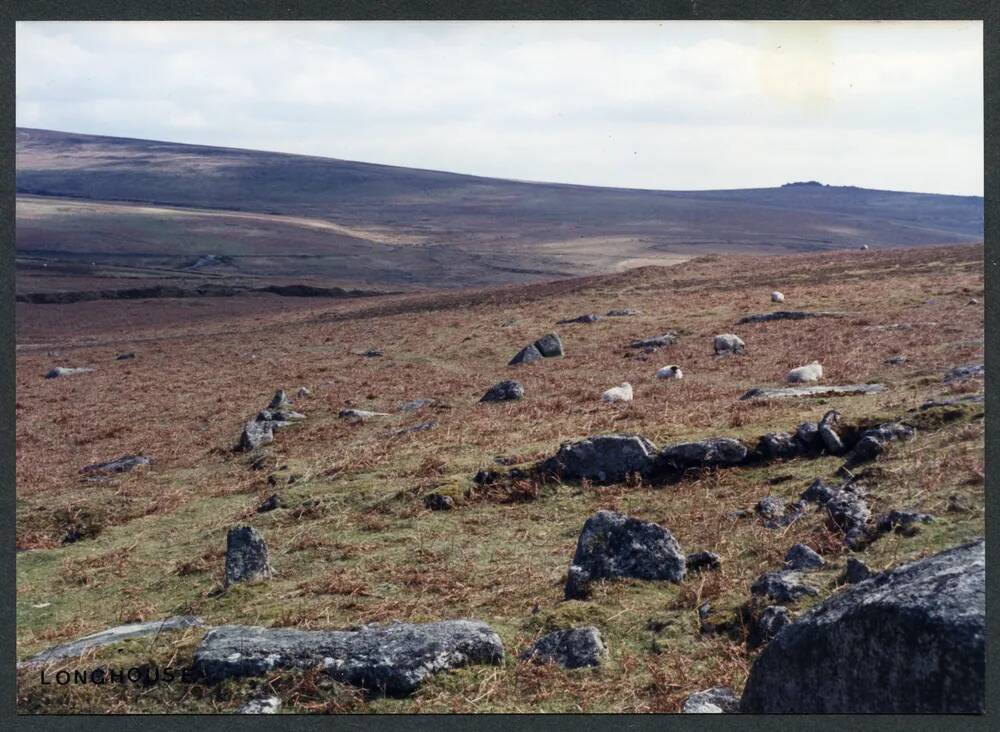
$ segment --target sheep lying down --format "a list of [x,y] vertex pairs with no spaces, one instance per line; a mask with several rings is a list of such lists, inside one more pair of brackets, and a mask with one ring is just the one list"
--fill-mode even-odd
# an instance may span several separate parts
[[605,402],[629,402],[633,400],[633,392],[632,387],[628,382],[624,382],[619,386],[608,389],[602,395],[601,399]]
[[771,298],[772,302],[779,303],[784,302],[785,298],[781,292],[777,291],[773,291],[771,294]]
[[810,364],[793,369],[788,372],[786,379],[790,383],[802,383],[815,382],[822,378],[823,374],[823,367],[816,361],[810,362]]
[[661,379],[679,379],[683,378],[683,373],[678,365],[669,365],[659,369],[656,373],[656,378]]

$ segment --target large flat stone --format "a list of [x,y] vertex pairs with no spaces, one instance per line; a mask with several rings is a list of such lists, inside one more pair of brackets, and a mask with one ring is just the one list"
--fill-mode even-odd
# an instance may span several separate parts
[[749,390],[739,400],[760,399],[773,399],[803,397],[817,397],[826,396],[872,394],[883,392],[888,388],[883,384],[850,384],[848,385],[821,385],[806,387],[790,387],[774,388],[762,387]]

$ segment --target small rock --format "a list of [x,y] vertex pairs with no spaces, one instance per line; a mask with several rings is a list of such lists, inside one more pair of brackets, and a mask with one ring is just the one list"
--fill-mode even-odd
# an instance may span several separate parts
[[805,453],[818,452],[823,449],[823,441],[819,434],[817,423],[806,422],[799,425],[796,429],[794,437],[796,442],[801,446],[801,452]]
[[814,596],[819,594],[817,589],[804,581],[802,573],[794,570],[767,571],[759,577],[750,588],[753,595],[768,597],[779,602],[791,602],[805,596]]
[[755,507],[755,512],[761,517],[765,519],[779,519],[784,513],[785,509],[783,500],[774,496],[766,496],[759,501]]
[[823,504],[833,524],[844,533],[845,542],[851,549],[857,549],[863,546],[869,539],[868,524],[871,518],[871,513],[863,496],[857,492],[856,487],[852,485],[840,490],[832,497]]
[[539,361],[543,358],[542,353],[537,349],[535,345],[529,345],[524,348],[514,356],[508,364],[509,365],[515,365],[531,363]]
[[971,298],[967,301],[967,305],[978,305],[980,301],[976,298]]
[[362,422],[377,416],[389,416],[387,413],[377,412],[359,409],[345,409],[340,411],[338,416],[341,418]]
[[285,392],[283,389],[279,389],[275,393],[267,407],[268,410],[279,410],[286,409],[292,406],[290,401],[289,401]]
[[558,335],[554,333],[549,333],[535,341],[533,345],[541,355],[542,357],[547,358],[560,357],[564,356],[563,345]]
[[281,700],[275,696],[251,700],[239,708],[235,714],[276,714],[280,708],[281,704]]
[[92,464],[81,468],[79,472],[85,475],[92,475],[96,474],[105,475],[124,473],[130,472],[139,467],[144,467],[150,465],[152,461],[149,457],[142,455],[126,455],[110,461]]
[[368,349],[360,354],[361,356],[369,358],[381,357],[385,354],[381,350],[373,349]]
[[597,627],[589,626],[554,631],[540,639],[521,654],[521,660],[532,660],[539,663],[554,663],[565,668],[593,667],[600,665],[607,655],[607,651]]
[[759,618],[751,624],[748,634],[747,643],[748,650],[753,650],[768,642],[778,635],[781,629],[791,622],[788,609],[783,606],[769,606],[764,609]]
[[825,504],[837,494],[837,489],[831,487],[824,484],[821,479],[817,478],[800,496],[802,500],[815,502],[821,505]]
[[907,361],[907,357],[902,355],[899,355],[886,359],[884,363],[888,365],[904,365]]
[[758,442],[757,451],[768,460],[791,459],[804,452],[804,446],[791,435],[785,432],[777,432],[763,435]]
[[934,522],[934,517],[928,514],[907,511],[893,510],[887,514],[880,516],[877,522],[876,529],[879,533],[887,533],[894,530],[897,534],[909,537],[915,535],[919,528],[917,524]]
[[670,532],[657,524],[645,522],[603,509],[589,518],[582,529],[571,565],[565,592],[566,599],[578,599],[587,595],[587,583],[596,580],[628,577],[646,580],[664,580],[679,583],[685,575],[686,557],[681,553],[679,545]]
[[745,343],[736,334],[721,334],[715,336],[713,340],[713,345],[714,351],[716,356],[742,353],[745,349]]
[[639,311],[629,308],[622,309],[615,309],[609,310],[606,314],[607,317],[622,317],[635,316],[639,315]]
[[280,505],[281,498],[277,492],[268,496],[258,507],[256,512],[260,513],[268,512],[277,509]]
[[259,447],[273,442],[273,427],[270,422],[262,421],[251,421],[246,424],[241,435],[237,448],[240,451],[252,451]]
[[85,367],[56,367],[45,374],[45,379],[52,379],[76,374],[89,373],[94,371],[96,369]]
[[432,493],[425,496],[424,503],[426,509],[434,511],[446,511],[455,509],[455,501],[451,496],[443,495],[439,493]]
[[954,513],[969,513],[972,511],[972,507],[968,505],[965,499],[958,495],[954,494],[949,496],[946,511]]
[[412,412],[437,403],[437,400],[430,398],[417,398],[404,403],[397,407],[396,411],[401,412]]
[[985,376],[984,364],[977,363],[960,366],[952,369],[946,373],[943,379],[944,383],[950,383],[956,381],[966,380],[972,378],[980,378]]
[[686,569],[688,573],[711,570],[716,570],[720,568],[720,558],[718,554],[708,551],[699,551],[687,555],[686,560]]
[[652,351],[675,344],[678,340],[678,336],[674,333],[666,333],[662,335],[634,341],[630,344],[630,348]]
[[724,687],[715,687],[710,689],[693,693],[686,698],[682,706],[681,712],[685,714],[720,713],[739,713],[740,698],[731,689]]
[[504,380],[495,385],[488,390],[480,400],[480,402],[495,402],[513,400],[519,400],[523,398],[525,393],[522,384],[515,380]]
[[310,390],[307,387],[303,386],[298,389],[297,394],[297,398],[307,398],[312,395]]
[[839,424],[841,415],[836,410],[829,410],[823,417],[818,424],[818,432],[827,451],[833,455],[841,454],[845,448],[837,432],[835,431],[834,426]]
[[270,566],[267,546],[262,536],[254,528],[247,526],[230,528],[227,537],[227,545],[224,586],[227,587],[237,582],[253,581],[268,578],[273,574]]
[[855,558],[848,558],[844,577],[845,581],[850,584],[856,584],[869,578],[873,574],[868,566],[863,562]]
[[589,323],[594,323],[600,321],[600,316],[593,314],[585,314],[574,318],[561,320],[557,321],[557,324]]
[[806,570],[819,568],[825,565],[825,559],[809,547],[804,544],[799,543],[792,546],[786,554],[784,559],[786,567],[795,570]]
[[135,358],[136,354],[133,352],[126,352],[116,356],[116,360],[120,361],[125,360],[130,360]]

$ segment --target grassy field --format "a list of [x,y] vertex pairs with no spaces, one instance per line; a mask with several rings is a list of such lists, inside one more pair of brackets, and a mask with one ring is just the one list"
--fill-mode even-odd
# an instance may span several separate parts
[[[505,663],[442,673],[406,699],[373,698],[312,673],[283,672],[242,682],[103,687],[42,685],[36,668],[18,671],[18,709],[22,712],[230,712],[261,688],[272,689],[290,712],[675,712],[689,693],[715,685],[741,688],[754,658],[739,636],[699,634],[698,605],[709,600],[716,618],[732,617],[763,570],[779,568],[786,549],[801,540],[825,556],[821,597],[792,606],[793,615],[835,591],[849,552],[816,512],[782,530],[769,530],[753,519],[729,517],[769,494],[793,500],[816,477],[831,478],[842,460],[830,457],[703,474],[673,486],[540,484],[512,492],[476,488],[470,478],[499,457],[519,464],[550,456],[563,441],[609,431],[642,433],[658,445],[707,436],[752,437],[817,419],[834,407],[848,420],[900,418],[929,398],[982,391],[981,380],[942,384],[944,371],[982,358],[983,292],[983,248],[967,246],[874,252],[842,251],[779,258],[703,256],[675,267],[649,267],[603,277],[430,297],[268,305],[264,297],[243,309],[208,304],[204,317],[188,318],[191,302],[18,305],[17,398],[17,658],[121,622],[195,612],[209,624],[238,623],[325,629],[388,620],[482,619],[498,631],[508,652]],[[961,542],[984,532],[984,431],[981,413],[969,408],[949,422],[933,411],[917,418],[917,439],[894,445],[864,473],[874,514],[900,507],[937,516],[914,537],[885,536],[857,555],[878,571]],[[686,552],[708,549],[721,555],[721,571],[692,575],[681,583],[602,582],[588,601],[561,601],[567,568],[583,521],[603,507],[667,526]],[[580,624],[596,624],[610,649],[610,661],[600,669],[568,671],[519,661],[516,654],[545,631]],[[291,394],[303,384],[313,395],[294,402],[308,420],[278,433],[265,470],[251,470],[246,457],[230,452],[243,424],[282,386]],[[789,368],[821,360],[828,383],[886,382],[884,394],[758,403],[737,400],[750,387],[778,385]],[[188,664],[203,628],[108,647],[50,668]],[[275,577],[219,595],[227,529],[240,522],[256,526],[270,545]],[[78,472],[83,465],[141,450],[155,458],[152,468],[105,483],[84,482]],[[567,356],[516,369],[504,365],[519,348],[554,328],[562,336]],[[418,396],[439,400],[419,411],[350,424],[336,416],[345,406],[388,410]],[[841,312],[845,317],[735,325],[739,317],[780,308]],[[527,394],[520,403],[476,404],[487,388],[503,378],[521,379]],[[628,342],[670,330],[680,333],[679,344],[647,357],[629,353]],[[711,337],[733,331],[748,343],[746,355],[713,359]],[[554,327],[556,319],[633,307],[641,316]],[[625,407],[601,404],[600,392],[627,379],[635,389],[635,402]],[[437,490],[457,498],[454,512],[428,512],[422,497]],[[47,381],[41,375],[55,365],[95,367],[95,372]],[[682,365],[684,380],[659,383],[652,374],[670,362]],[[285,507],[259,515],[255,506],[277,489]],[[434,429],[397,435],[393,431],[432,420]],[[783,307],[769,302],[772,288],[786,294]],[[370,347],[385,351],[380,359],[356,355]],[[61,544],[73,527],[88,538]],[[115,361],[117,352],[135,350],[135,360]],[[908,357],[903,366],[884,363],[895,354]]]

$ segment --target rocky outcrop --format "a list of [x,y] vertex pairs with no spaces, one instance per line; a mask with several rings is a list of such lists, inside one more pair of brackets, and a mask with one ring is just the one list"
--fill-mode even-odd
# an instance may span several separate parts
[[591,437],[574,442],[564,443],[553,457],[542,463],[540,471],[568,480],[588,480],[598,483],[609,483],[622,481],[630,474],[636,473],[643,474],[649,469],[656,449],[652,443],[638,435],[609,434]]
[[607,656],[607,651],[598,629],[592,626],[557,630],[541,638],[521,654],[521,660],[530,660],[540,663],[553,663],[566,668],[592,667],[600,665]]
[[472,620],[450,620],[423,624],[370,625],[349,631],[223,626],[209,632],[194,653],[194,667],[207,681],[215,682],[234,677],[259,676],[280,668],[320,668],[338,681],[393,696],[410,694],[431,675],[450,669],[480,663],[497,663],[503,660],[504,650],[499,636],[485,623]]
[[752,669],[742,697],[741,710],[748,713],[882,713],[905,714],[934,713],[983,713],[985,706],[986,619],[985,614],[985,542],[979,540],[888,571],[836,594],[782,630],[762,652]]
[[681,712],[685,714],[718,713],[739,713],[740,699],[731,689],[724,687],[716,687],[708,690],[696,692],[687,697],[682,706]]
[[579,599],[588,596],[590,581],[628,577],[647,580],[663,580],[680,583],[685,574],[686,560],[676,539],[664,528],[657,524],[645,522],[603,509],[587,520],[581,532],[569,571],[565,592],[566,599]]

